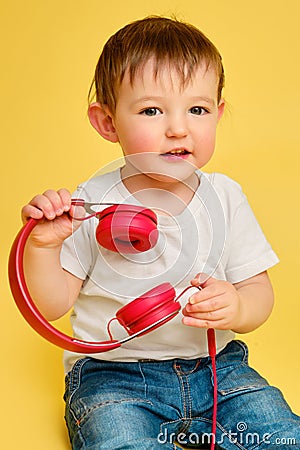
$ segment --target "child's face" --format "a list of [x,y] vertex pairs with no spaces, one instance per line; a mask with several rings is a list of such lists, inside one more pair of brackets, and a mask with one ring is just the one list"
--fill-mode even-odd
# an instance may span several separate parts
[[129,77],[127,73],[120,87],[113,122],[119,141],[125,156],[137,154],[151,153],[164,163],[174,164],[184,160],[199,168],[203,167],[210,159],[214,151],[217,124],[223,112],[224,102],[217,103],[217,94],[218,80],[214,69],[206,70],[205,66],[200,67],[195,71],[195,75],[186,87],[182,88],[177,72],[166,67],[159,72],[156,80],[153,75],[153,64],[150,60],[141,72],[136,75],[133,84],[130,83]]
[[199,67],[191,81],[184,88],[175,69],[163,68],[159,71],[156,80],[153,74],[153,64],[150,60],[136,75],[132,85],[127,72],[119,89],[115,113],[112,117],[112,121],[116,135],[116,141],[120,142],[124,155],[132,158],[139,155],[153,167],[159,168],[160,173],[168,172],[176,163],[176,172],[184,164],[196,168],[201,168],[209,161],[214,151],[217,124],[222,114],[224,106],[223,100],[218,104],[217,95],[218,80],[215,71],[211,69],[207,70],[205,66]]

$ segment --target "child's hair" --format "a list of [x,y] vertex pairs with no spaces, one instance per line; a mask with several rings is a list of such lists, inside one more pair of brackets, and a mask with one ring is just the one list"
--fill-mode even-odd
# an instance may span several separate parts
[[111,36],[104,47],[96,67],[94,79],[89,92],[89,101],[92,102],[92,92],[94,86],[96,101],[103,105],[107,105],[111,113],[114,114],[116,105],[118,89],[127,70],[132,84],[137,71],[142,68],[151,57],[154,61],[154,77],[158,74],[160,68],[166,64],[175,69],[181,78],[183,87],[192,77],[199,64],[205,63],[207,68],[212,67],[216,72],[218,79],[218,102],[220,101],[222,90],[224,86],[224,72],[221,55],[213,44],[202,32],[192,25],[173,19],[155,16],[151,16],[130,23]]

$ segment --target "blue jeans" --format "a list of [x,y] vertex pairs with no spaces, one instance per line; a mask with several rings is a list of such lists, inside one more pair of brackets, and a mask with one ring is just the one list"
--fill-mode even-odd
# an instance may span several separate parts
[[[190,360],[149,361],[145,360],[133,363],[106,362],[87,357],[76,362],[72,370],[66,377],[66,419],[73,450],[123,449],[150,450],[161,449],[177,449],[178,445],[188,448],[210,448],[203,443],[210,442],[213,399],[212,372],[209,358]],[[300,418],[292,412],[278,389],[269,385],[258,373],[247,365],[247,346],[240,341],[232,341],[217,356],[218,390],[218,405],[216,447],[231,450],[251,449],[267,450],[300,449]]]

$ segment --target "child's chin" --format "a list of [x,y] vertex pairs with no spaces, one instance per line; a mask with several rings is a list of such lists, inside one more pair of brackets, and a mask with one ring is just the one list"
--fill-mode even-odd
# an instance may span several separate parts
[[[178,174],[174,173],[170,174],[150,173],[145,174],[150,178],[158,182],[162,183],[171,184],[171,183],[184,182],[184,180],[188,177],[184,175],[186,174]],[[191,175],[190,173],[189,176]]]
[[163,161],[156,170],[152,170],[154,171],[146,175],[150,176],[157,181],[169,183],[183,182],[191,177],[194,173],[197,168],[191,164],[185,161],[182,161],[178,163],[171,164],[168,162]]

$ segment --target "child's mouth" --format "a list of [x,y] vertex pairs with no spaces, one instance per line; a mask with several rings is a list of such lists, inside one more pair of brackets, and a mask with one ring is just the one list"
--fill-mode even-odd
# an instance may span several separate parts
[[188,149],[182,148],[176,148],[178,149],[169,150],[171,151],[162,154],[162,156],[168,159],[176,160],[177,159],[185,159],[192,153],[187,150]]

